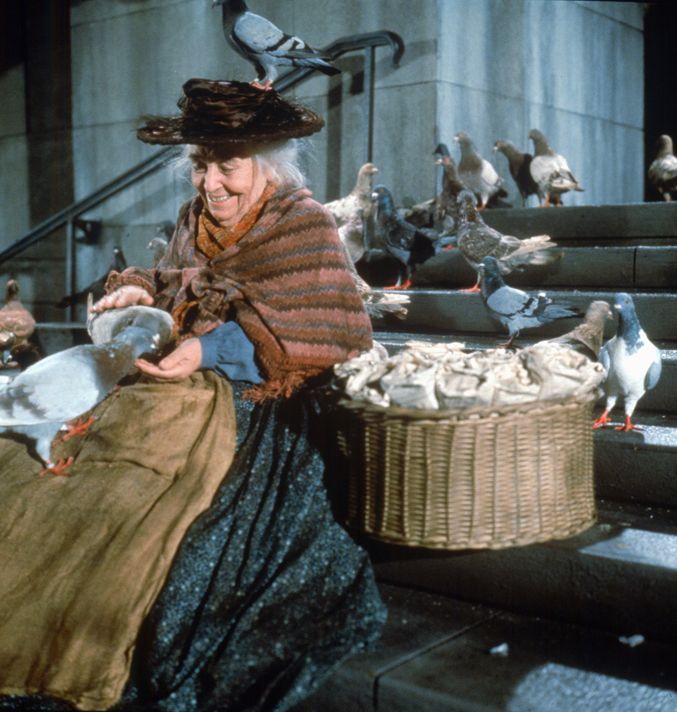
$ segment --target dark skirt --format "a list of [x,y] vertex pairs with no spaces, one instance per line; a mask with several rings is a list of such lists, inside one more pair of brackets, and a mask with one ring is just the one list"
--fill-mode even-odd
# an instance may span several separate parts
[[[116,710],[191,712],[258,710],[287,710],[317,688],[326,676],[345,658],[361,650],[378,637],[386,616],[367,555],[334,520],[325,479],[333,462],[330,418],[313,390],[303,390],[291,398],[255,405],[241,398],[242,385],[234,384],[237,418],[238,444],[235,459],[210,508],[197,518],[185,535],[164,587],[140,630],[129,684]],[[62,702],[37,698],[0,697],[0,710],[58,710],[71,708]]]

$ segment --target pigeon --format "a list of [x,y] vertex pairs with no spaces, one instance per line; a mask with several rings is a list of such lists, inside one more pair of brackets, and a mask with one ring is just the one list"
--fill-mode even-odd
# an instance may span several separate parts
[[593,361],[597,361],[603,344],[605,322],[613,318],[613,313],[608,303],[602,300],[594,300],[588,307],[585,314],[584,321],[571,331],[561,336],[546,340],[538,343],[552,343],[559,344],[578,352]]
[[81,416],[102,401],[122,378],[133,371],[135,360],[143,354],[153,353],[170,340],[174,322],[168,313],[151,307],[133,306],[89,315],[88,330],[93,343],[78,345],[51,355],[30,366],[0,390],[0,432],[19,434],[35,442],[35,450],[49,472],[62,475],[70,462],[51,462],[51,444],[59,430],[67,423]]
[[439,143],[433,152],[435,164],[443,167],[441,191],[433,198],[416,204],[401,212],[403,218],[418,227],[430,227],[444,235],[451,235],[455,231],[456,223],[456,195],[465,188],[458,176],[458,169],[445,143]]
[[108,276],[111,271],[121,272],[128,266],[122,250],[118,247],[114,247],[112,259],[110,264],[106,271],[100,276],[81,290],[63,297],[56,305],[60,308],[66,308],[70,306],[87,300],[89,294],[91,293],[95,301],[104,296],[105,290],[105,284]]
[[348,234],[353,231],[362,241],[362,217],[354,214],[350,220],[341,226],[338,230],[344,252],[346,263],[351,274],[358,292],[362,298],[367,312],[371,318],[381,318],[387,315],[392,315],[403,319],[408,311],[406,306],[410,301],[409,296],[385,292],[374,291],[370,285],[359,275],[354,263],[350,252],[349,245],[356,241],[357,237],[352,237]]
[[175,223],[167,220],[157,224],[154,237],[147,243],[147,248],[151,251],[153,258],[153,267],[156,266],[165,254],[169,243],[175,230]]
[[19,283],[14,279],[9,279],[6,285],[4,305],[0,309],[0,330],[6,332],[10,332],[12,336],[10,350],[27,343],[35,329],[36,322],[32,315],[21,302],[18,295],[20,290]]
[[270,89],[277,77],[279,66],[308,67],[318,70],[327,75],[335,75],[341,71],[329,62],[330,57],[311,47],[301,38],[287,34],[267,19],[249,11],[244,0],[213,0],[212,6],[221,5],[223,30],[227,40],[240,55],[255,66],[259,80],[252,84],[261,88]]
[[637,428],[631,420],[636,404],[646,391],[654,388],[659,380],[662,368],[660,351],[647,337],[637,317],[632,297],[626,293],[617,293],[615,297],[614,308],[619,318],[616,335],[603,346],[600,355],[600,361],[608,373],[604,386],[606,397],[605,410],[593,423],[594,428],[605,427],[610,421],[609,414],[615,405],[619,396],[623,396],[625,419],[624,424],[615,429],[622,431],[630,431]]
[[530,167],[533,157],[530,153],[524,153],[517,149],[514,144],[506,140],[500,139],[495,142],[493,151],[501,152],[507,158],[510,173],[519,190],[522,200],[522,205],[526,206],[527,199],[531,195],[536,195],[538,192],[538,188],[530,172]]
[[[459,208],[459,224],[457,232],[458,241],[457,246],[466,261],[477,271],[481,262],[488,256],[495,257],[501,274],[508,274],[515,269],[527,265],[542,265],[549,264],[560,256],[559,251],[548,235],[542,235],[521,239],[501,233],[485,223],[476,205],[473,192],[466,190],[460,193],[457,200]],[[477,284],[466,291],[479,291],[479,278]]]
[[[372,163],[365,163],[358,171],[357,179],[354,188],[345,196],[324,205],[334,216],[340,235],[349,252],[352,262],[356,263],[363,255],[365,250],[364,237],[367,224],[373,215],[374,209],[372,198],[373,186],[373,176],[378,172],[378,168]],[[349,227],[341,231],[347,224]]]
[[670,202],[672,197],[671,193],[677,193],[677,157],[674,156],[672,138],[668,135],[661,135],[658,140],[659,148],[657,156],[650,165],[648,171],[648,177],[666,202]]
[[461,152],[461,160],[458,167],[458,175],[463,184],[478,197],[480,211],[485,208],[493,196],[506,197],[507,193],[503,187],[504,181],[498,174],[492,164],[481,156],[476,150],[471,138],[465,132],[459,132],[454,136],[454,141],[459,144]]
[[[385,251],[400,263],[400,278],[396,286],[402,289],[408,289],[412,284],[412,277],[417,267],[435,254],[434,242],[440,237],[436,232],[423,228],[418,228],[406,221],[397,213],[391,193],[385,186],[379,185],[374,188],[373,198],[376,202],[376,215],[375,238],[382,244]],[[400,281],[403,276],[405,281]]]
[[557,153],[550,147],[546,138],[538,129],[532,129],[529,133],[529,138],[533,141],[535,154],[530,165],[530,173],[538,188],[539,201],[542,207],[548,207],[552,204],[561,206],[561,194],[573,190],[581,192],[584,190],[572,174],[565,157]]
[[502,324],[509,331],[509,339],[502,347],[511,347],[513,341],[523,329],[538,327],[559,319],[580,316],[579,310],[572,306],[556,304],[543,292],[534,295],[509,286],[504,282],[497,259],[489,255],[479,264],[480,282],[482,300],[491,317]]

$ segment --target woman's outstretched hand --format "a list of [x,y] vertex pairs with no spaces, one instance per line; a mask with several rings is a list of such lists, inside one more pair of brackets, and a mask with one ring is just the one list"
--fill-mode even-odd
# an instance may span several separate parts
[[172,352],[164,358],[157,364],[150,363],[144,359],[138,359],[135,363],[136,367],[144,374],[161,381],[175,381],[184,379],[200,368],[202,360],[202,347],[198,338],[190,338],[183,342]]
[[133,285],[127,285],[119,288],[110,293],[99,300],[92,306],[90,311],[95,313],[114,308],[118,308],[136,305],[140,305],[153,306],[153,298],[146,290],[141,287]]

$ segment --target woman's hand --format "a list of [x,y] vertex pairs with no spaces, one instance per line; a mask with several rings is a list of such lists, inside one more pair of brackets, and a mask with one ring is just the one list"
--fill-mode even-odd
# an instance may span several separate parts
[[183,342],[172,352],[157,364],[153,364],[143,359],[139,359],[134,363],[138,369],[145,374],[161,381],[175,381],[184,379],[200,368],[202,360],[202,347],[198,338],[190,338]]
[[134,285],[127,285],[118,288],[109,294],[100,299],[92,306],[90,311],[95,313],[114,308],[118,308],[136,305],[140,305],[153,306],[153,298],[144,288]]

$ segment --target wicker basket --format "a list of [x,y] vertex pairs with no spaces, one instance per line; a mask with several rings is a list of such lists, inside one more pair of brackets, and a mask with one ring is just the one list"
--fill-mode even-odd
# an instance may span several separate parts
[[344,507],[345,523],[351,528],[386,542],[443,549],[494,548],[528,544],[575,535],[595,523],[593,475],[592,400],[582,403],[578,401],[538,402],[496,410],[424,411],[392,407],[384,408],[342,399],[339,404],[339,449],[347,456],[348,468]]

